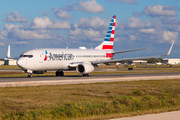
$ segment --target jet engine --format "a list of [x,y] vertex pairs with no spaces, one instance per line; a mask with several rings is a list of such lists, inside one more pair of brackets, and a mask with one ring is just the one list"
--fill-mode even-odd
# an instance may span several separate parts
[[94,66],[90,64],[86,63],[82,63],[84,64],[79,64],[76,68],[76,72],[80,74],[88,74],[94,71]]

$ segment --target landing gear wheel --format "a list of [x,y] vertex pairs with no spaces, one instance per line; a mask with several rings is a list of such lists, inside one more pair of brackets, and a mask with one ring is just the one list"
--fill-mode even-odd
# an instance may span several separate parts
[[56,71],[56,76],[64,76],[64,72],[62,71]]
[[64,76],[64,72],[62,71],[60,71],[60,76]]
[[91,76],[90,72],[89,74],[82,74],[83,77],[90,77]]
[[29,78],[32,78],[33,76],[30,72],[28,75]]
[[59,76],[59,71],[56,71],[56,76]]
[[90,73],[86,75],[89,77],[92,75]]

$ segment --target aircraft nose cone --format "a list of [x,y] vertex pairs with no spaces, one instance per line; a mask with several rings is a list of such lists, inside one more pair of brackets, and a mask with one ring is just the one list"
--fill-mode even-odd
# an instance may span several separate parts
[[18,66],[22,69],[23,69],[23,65],[24,63],[22,59],[21,58],[16,61],[18,62],[16,62]]

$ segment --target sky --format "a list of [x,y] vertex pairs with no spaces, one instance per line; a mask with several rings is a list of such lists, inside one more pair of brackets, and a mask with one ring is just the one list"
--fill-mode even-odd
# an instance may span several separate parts
[[84,46],[89,49],[94,48],[100,44],[104,39],[112,16],[116,14],[116,26],[114,46],[114,51],[131,50],[131,49],[148,48],[147,50],[125,53],[116,55],[115,58],[137,57],[163,55],[167,53],[172,42],[175,42],[174,46],[171,53],[167,58],[180,58],[180,8],[180,0],[32,0],[28,1],[22,0],[1,0],[0,3],[0,58],[4,58],[6,57],[8,45],[11,45],[11,57],[17,57],[24,52],[31,49],[42,48],[77,48]]

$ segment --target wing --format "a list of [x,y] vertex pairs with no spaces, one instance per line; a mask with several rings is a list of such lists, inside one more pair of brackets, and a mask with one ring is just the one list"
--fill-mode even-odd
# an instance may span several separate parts
[[107,63],[120,62],[130,60],[140,60],[144,59],[157,58],[168,56],[171,52],[174,42],[173,42],[167,54],[165,55],[154,56],[142,57],[130,58],[116,59],[111,60],[97,61],[90,61],[92,65],[93,64],[94,65],[102,63]]
[[112,52],[112,54],[115,54],[128,52],[136,51],[148,49],[149,48],[141,48],[143,49],[138,49],[130,50],[122,51]]

